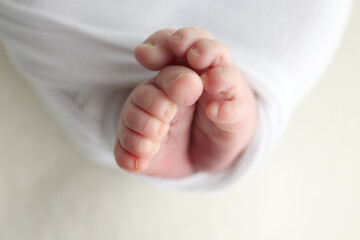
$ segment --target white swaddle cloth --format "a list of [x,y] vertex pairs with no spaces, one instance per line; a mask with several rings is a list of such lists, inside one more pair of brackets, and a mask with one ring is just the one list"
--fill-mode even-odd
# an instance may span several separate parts
[[307,0],[303,1],[291,0],[248,1],[244,0],[215,2],[210,3],[204,0],[180,1],[150,1],[80,0],[76,1],[66,0],[61,1],[51,0],[0,0],[0,39],[12,61],[21,74],[33,84],[44,101],[73,139],[96,161],[117,168],[113,154],[113,148],[116,135],[117,119],[123,103],[131,89],[140,82],[148,79],[156,74],[141,67],[135,60],[132,52],[135,46],[141,42],[154,31],[165,28],[178,28],[186,26],[197,26],[207,29],[215,38],[228,46],[234,61],[255,90],[258,102],[259,122],[254,138],[245,151],[231,168],[219,173],[197,173],[189,177],[177,180],[146,178],[162,186],[181,189],[208,189],[222,187],[238,179],[256,163],[265,158],[272,148],[285,128],[294,108],[323,72],[335,51],[344,29],[351,5],[351,0],[338,1],[334,0]]

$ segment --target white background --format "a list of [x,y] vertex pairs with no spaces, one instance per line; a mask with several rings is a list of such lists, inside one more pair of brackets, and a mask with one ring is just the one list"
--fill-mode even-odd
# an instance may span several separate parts
[[360,1],[356,0],[347,30],[342,43],[329,68],[320,82],[297,109],[287,130],[271,156],[238,183],[224,190],[209,192],[179,192],[157,189],[134,177],[117,170],[100,167],[88,161],[64,133],[44,107],[29,85],[12,67],[2,48],[0,48],[0,239],[53,239],[124,239],[128,240],[197,239],[217,240],[246,239],[308,239],[324,240],[341,239],[360,239],[360,22]]

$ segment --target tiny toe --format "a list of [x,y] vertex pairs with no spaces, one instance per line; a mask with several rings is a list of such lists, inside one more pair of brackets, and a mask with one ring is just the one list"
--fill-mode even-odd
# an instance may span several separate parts
[[171,29],[165,29],[156,32],[153,34],[141,44],[136,47],[134,51],[134,55],[138,62],[146,68],[152,70],[159,70],[171,62],[175,57],[169,46],[169,39],[171,35],[175,30]]
[[114,152],[116,162],[119,167],[126,171],[131,172],[139,172],[143,171],[148,168],[150,161],[150,159],[142,158],[135,156],[124,149],[121,145],[119,141],[120,140],[117,140],[115,145]]
[[196,42],[187,53],[187,59],[189,64],[193,69],[200,70],[205,69],[211,67],[215,67],[225,65],[232,65],[232,61],[231,58],[230,53],[227,47],[222,43],[212,39],[203,39]]
[[228,95],[233,95],[233,90],[239,86],[243,80],[242,76],[240,72],[236,67],[232,66],[221,66],[219,67],[215,67],[206,72],[201,75],[202,83],[203,81],[204,91],[205,91],[211,94],[225,93]]
[[154,117],[150,114],[141,109],[132,103],[128,104],[130,105],[124,107],[124,111],[123,115],[124,117],[124,122],[127,127],[141,135],[152,140],[160,140],[168,131],[169,127],[169,123],[160,121],[160,120]]
[[204,93],[201,99],[200,103],[203,107],[208,118],[215,123],[237,123],[242,118],[247,109],[247,107],[243,104],[246,96],[243,93],[243,85],[240,85],[244,82],[240,72],[235,66],[221,66],[213,68],[201,75],[203,82],[205,95]]
[[137,88],[132,94],[130,98],[133,104],[142,110],[150,114],[154,117],[158,119],[163,122],[169,123],[174,117],[177,111],[177,105],[169,99],[169,97],[165,94],[163,90],[159,89],[151,84],[145,84],[147,85],[142,85]]
[[160,147],[160,143],[157,141],[153,141],[140,135],[124,126],[123,127],[119,129],[119,132],[118,137],[121,145],[125,150],[134,155],[138,157],[148,158],[154,156],[152,155],[156,154]]
[[169,97],[165,94],[163,90],[159,89],[151,84],[141,85],[141,86],[137,87],[136,91],[134,91],[130,97],[133,104],[142,110],[150,114],[154,117],[158,119],[163,122],[169,123],[175,115],[177,111],[177,105],[169,99]]
[[187,28],[182,28],[173,33],[169,40],[169,44],[170,48],[174,54],[178,57],[185,57],[187,52],[193,44],[201,39],[213,39],[212,35],[206,30],[201,28],[189,27],[185,27]]

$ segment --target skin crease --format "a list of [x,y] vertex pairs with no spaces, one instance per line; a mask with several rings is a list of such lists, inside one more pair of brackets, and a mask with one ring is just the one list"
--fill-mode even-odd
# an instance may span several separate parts
[[257,123],[257,109],[255,95],[250,85],[232,62],[229,51],[225,45],[213,39],[210,33],[200,28],[183,28],[176,31],[172,29],[166,29],[154,33],[135,49],[134,54],[138,62],[149,70],[159,71],[155,77],[142,83],[133,90],[126,101],[119,117],[118,130],[118,138],[115,144],[114,152],[116,161],[120,168],[130,172],[166,178],[180,178],[188,176],[197,171],[214,172],[221,171],[231,166],[247,146],[253,137]]

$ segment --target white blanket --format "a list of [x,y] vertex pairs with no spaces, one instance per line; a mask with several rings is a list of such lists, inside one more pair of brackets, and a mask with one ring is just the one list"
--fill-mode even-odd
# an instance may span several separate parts
[[206,189],[220,187],[235,181],[269,153],[286,126],[293,109],[314,84],[326,67],[335,51],[345,27],[351,4],[350,0],[338,1],[334,0],[298,1],[294,0],[246,1],[247,0],[214,2],[210,5],[207,1],[149,1],[78,0],[50,1],[42,0],[30,1],[0,0],[0,38],[9,56],[16,67],[28,80],[32,82],[46,103],[75,141],[96,161],[116,167],[112,153],[116,132],[117,118],[124,100],[133,86],[155,74],[140,67],[132,55],[133,48],[156,30],[169,27],[198,26],[207,29],[219,40],[229,46],[233,59],[252,85],[258,95],[259,117],[259,125],[254,139],[234,167],[223,172],[214,174],[198,173],[182,180],[147,179],[162,185],[174,188],[193,189]]

